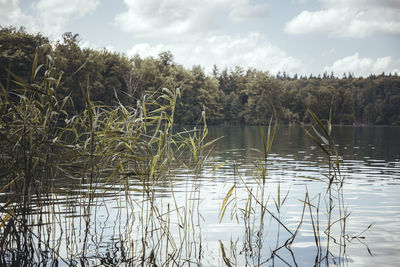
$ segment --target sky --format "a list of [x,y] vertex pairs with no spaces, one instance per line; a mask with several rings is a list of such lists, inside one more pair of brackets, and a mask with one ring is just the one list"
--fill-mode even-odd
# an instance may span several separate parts
[[106,49],[131,56],[138,54],[142,57],[152,56],[156,58],[160,52],[172,51],[175,62],[189,68],[195,65],[201,65],[208,73],[215,64],[219,69],[241,67],[246,69],[250,67],[269,72],[274,75],[280,72],[302,75],[332,73],[342,78],[343,73],[351,73],[356,76],[385,73],[400,73],[400,0],[67,0],[0,0],[0,26],[24,26],[28,32],[35,33],[40,32],[56,42],[66,32],[79,33],[81,46],[96,49]]

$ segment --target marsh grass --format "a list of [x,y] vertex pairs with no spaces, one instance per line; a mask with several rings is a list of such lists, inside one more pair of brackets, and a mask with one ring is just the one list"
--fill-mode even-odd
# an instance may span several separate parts
[[[316,114],[309,110],[313,123],[304,131],[314,142],[325,156],[326,162],[326,173],[321,173],[321,178],[309,177],[304,178],[314,180],[323,184],[326,191],[320,192],[311,192],[305,187],[305,198],[297,200],[301,203],[302,210],[295,226],[291,223],[285,222],[285,204],[290,196],[290,189],[282,193],[280,180],[273,180],[268,176],[269,162],[269,156],[276,132],[277,124],[271,122],[266,130],[259,126],[262,145],[262,150],[254,149],[260,156],[254,163],[255,172],[254,176],[243,177],[240,173],[240,166],[235,165],[234,179],[222,202],[220,216],[220,222],[230,206],[231,212],[231,218],[244,225],[242,248],[238,250],[245,254],[245,264],[250,266],[277,265],[299,266],[295,252],[292,247],[298,237],[304,232],[311,232],[315,243],[314,266],[327,266],[331,264],[341,266],[348,265],[347,244],[354,240],[348,232],[347,220],[351,213],[346,206],[343,190],[345,179],[341,172],[341,159],[337,150],[332,131],[331,115],[327,120],[321,120]],[[224,246],[221,241],[221,251],[224,261],[228,266],[233,261],[227,258]],[[278,228],[274,231],[275,237],[265,234],[266,225]],[[238,199],[236,190],[241,187],[248,196],[244,199]],[[275,238],[275,246],[272,246],[271,238]],[[367,245],[366,250],[372,255]],[[371,228],[370,224],[365,231]],[[266,248],[262,246],[270,245]]]
[[[0,127],[0,175],[2,183],[0,189],[0,265],[105,265],[164,266],[201,265],[204,258],[204,249],[200,208],[204,164],[216,139],[207,142],[208,129],[204,112],[200,128],[178,131],[174,127],[175,108],[181,92],[164,88],[156,92],[148,92],[129,107],[119,104],[111,108],[91,101],[89,80],[80,86],[87,107],[79,114],[71,113],[74,104],[68,96],[60,99],[57,92],[62,80],[62,72],[56,69],[50,54],[44,64],[39,64],[35,55],[30,82],[23,81],[5,68],[9,77],[6,84],[1,84],[0,110],[1,114]],[[307,190],[302,203],[301,215],[295,227],[285,222],[285,207],[291,191],[283,191],[280,182],[272,184],[268,172],[270,164],[269,156],[277,130],[277,122],[272,120],[266,129],[260,127],[262,149],[255,149],[261,157],[254,164],[255,175],[249,179],[241,174],[240,166],[234,164],[233,181],[228,181],[228,189],[222,201],[218,218],[220,223],[230,212],[230,220],[243,225],[243,241],[218,242],[222,261],[227,266],[238,266],[243,256],[246,264],[253,266],[283,264],[297,266],[296,256],[291,247],[301,233],[305,223],[311,225],[316,249],[315,266],[346,263],[346,241],[358,239],[359,235],[349,235],[346,231],[346,221],[349,215],[342,193],[344,181],[340,171],[340,160],[331,132],[331,119],[322,121],[310,111],[314,123],[307,132],[326,155],[329,171],[319,180],[326,184],[326,192],[314,195]],[[273,247],[265,247],[270,227],[276,227]],[[184,182],[184,199],[178,199],[175,182]],[[244,190],[246,197],[240,200],[238,190]],[[334,256],[332,247],[338,247],[339,251]],[[216,172],[224,163],[214,168]],[[321,220],[323,214],[328,220]]]
[[[87,260],[94,257],[110,263],[117,258],[110,255],[96,255],[102,238],[97,215],[104,212],[111,216],[106,203],[106,196],[118,193],[114,198],[117,210],[114,233],[118,236],[117,263],[139,263],[143,265],[200,260],[197,236],[194,217],[197,213],[200,190],[196,184],[187,186],[196,187],[196,195],[188,196],[184,205],[175,201],[166,205],[157,196],[156,188],[164,186],[174,195],[173,182],[174,176],[173,169],[185,168],[190,175],[199,175],[207,150],[214,142],[206,143],[207,128],[204,115],[204,125],[198,130],[173,133],[175,104],[180,95],[179,89],[172,91],[165,88],[159,91],[143,95],[133,108],[128,108],[120,104],[114,108],[91,102],[89,82],[80,86],[87,106],[82,113],[72,115],[68,112],[73,104],[69,97],[57,99],[57,90],[63,74],[54,67],[51,55],[43,65],[38,65],[37,55],[33,64],[31,81],[26,83],[6,69],[9,77],[6,85],[1,84],[0,110],[1,114],[1,176],[3,183],[0,191],[7,199],[1,206],[1,260],[3,264],[38,262],[62,261],[67,264],[88,264]],[[178,237],[172,235],[171,230],[173,226],[177,228]],[[132,193],[141,196],[141,200],[132,197]]]

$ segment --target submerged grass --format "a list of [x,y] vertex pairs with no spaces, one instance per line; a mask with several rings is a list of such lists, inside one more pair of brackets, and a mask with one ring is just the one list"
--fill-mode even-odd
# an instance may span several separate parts
[[[203,166],[211,147],[218,140],[206,141],[208,130],[204,114],[201,128],[176,132],[174,128],[174,112],[181,91],[165,89],[146,94],[131,108],[121,105],[110,107],[91,101],[89,83],[81,86],[87,108],[79,114],[70,114],[72,103],[70,97],[59,98],[57,92],[63,73],[56,69],[50,55],[44,64],[38,66],[37,55],[33,63],[31,81],[25,82],[6,69],[9,77],[6,85],[1,84],[0,111],[0,159],[1,194],[0,205],[0,265],[103,265],[166,266],[201,265],[204,260],[200,208]],[[333,262],[341,264],[346,260],[346,240],[358,238],[346,233],[346,220],[349,214],[345,206],[342,191],[344,180],[341,175],[339,158],[331,132],[331,119],[325,122],[309,111],[315,122],[307,132],[326,155],[329,167],[326,175],[327,191],[312,198],[307,190],[302,203],[302,213],[295,227],[286,223],[282,215],[290,191],[282,192],[279,181],[274,194],[266,194],[271,186],[268,175],[269,155],[277,129],[277,123],[271,120],[268,129],[259,128],[263,146],[260,152],[261,158],[254,166],[256,173],[251,182],[240,173],[239,166],[235,165],[233,180],[223,200],[218,217],[219,222],[223,221],[230,206],[231,220],[244,226],[243,248],[238,248],[238,242],[231,240],[229,244],[219,243],[222,260],[226,266],[237,266],[243,254],[247,265],[256,266],[283,264],[298,266],[291,246],[299,234],[308,214],[316,246],[315,266],[328,265]],[[277,228],[275,247],[265,254],[266,221]],[[183,179],[185,183],[185,200],[177,199],[174,183]],[[321,201],[325,201],[327,220],[324,230],[321,221]],[[105,245],[106,233],[111,227],[114,238]],[[333,255],[330,248],[335,245],[339,247],[339,255]],[[239,199],[238,190],[245,190],[246,199]],[[163,191],[170,195],[170,201],[163,198]],[[332,232],[335,227],[339,229],[337,238]],[[223,163],[213,170],[221,168]]]

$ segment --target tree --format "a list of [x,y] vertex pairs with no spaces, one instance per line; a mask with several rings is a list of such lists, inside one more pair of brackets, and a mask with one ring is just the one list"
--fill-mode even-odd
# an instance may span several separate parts
[[283,119],[281,97],[281,92],[282,88],[279,86],[278,82],[267,73],[260,71],[256,72],[253,80],[247,84],[246,91],[248,96],[248,100],[244,107],[244,110],[238,115],[242,117],[244,122],[250,124],[262,124],[264,125],[268,123],[271,117],[274,117],[278,119]]
[[22,27],[18,30],[12,27],[0,27],[0,61],[1,67],[0,78],[0,82],[5,85],[8,73],[3,69],[6,68],[19,77],[26,80],[30,80],[30,76],[32,71],[32,63],[37,51],[38,53],[38,59],[39,63],[44,63],[47,54],[51,52],[51,47],[48,38],[39,33],[35,35],[27,33]]

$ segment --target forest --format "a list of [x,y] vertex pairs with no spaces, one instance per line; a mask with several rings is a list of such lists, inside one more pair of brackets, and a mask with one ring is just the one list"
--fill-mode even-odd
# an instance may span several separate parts
[[98,50],[81,47],[79,34],[65,33],[59,41],[51,42],[49,38],[39,33],[33,34],[27,32],[22,28],[0,27],[0,83],[5,89],[13,86],[9,81],[10,75],[28,81],[32,78],[32,65],[36,53],[39,64],[50,60],[62,78],[56,93],[59,98],[70,96],[73,100],[68,108],[71,113],[81,112],[86,104],[82,92],[82,87],[89,88],[90,97],[95,102],[110,106],[120,103],[127,106],[136,106],[136,102],[145,94],[152,94],[164,88],[179,89],[180,99],[177,104],[175,114],[175,122],[179,124],[193,125],[201,122],[202,112],[206,114],[207,122],[212,125],[266,125],[273,115],[282,124],[298,124],[309,123],[311,119],[307,109],[311,110],[321,118],[328,118],[331,109],[333,114],[333,123],[347,125],[400,125],[400,78],[398,74],[389,74],[371,75],[367,77],[355,77],[350,72],[340,77],[329,74],[304,76],[288,75],[284,72],[273,76],[269,72],[251,68],[245,69],[239,66],[229,69],[219,69],[217,61],[211,73],[206,73],[202,66],[194,66],[189,69],[174,61],[174,55],[168,51],[159,54],[157,58],[149,57],[143,58],[138,55],[131,57],[104,49]]

